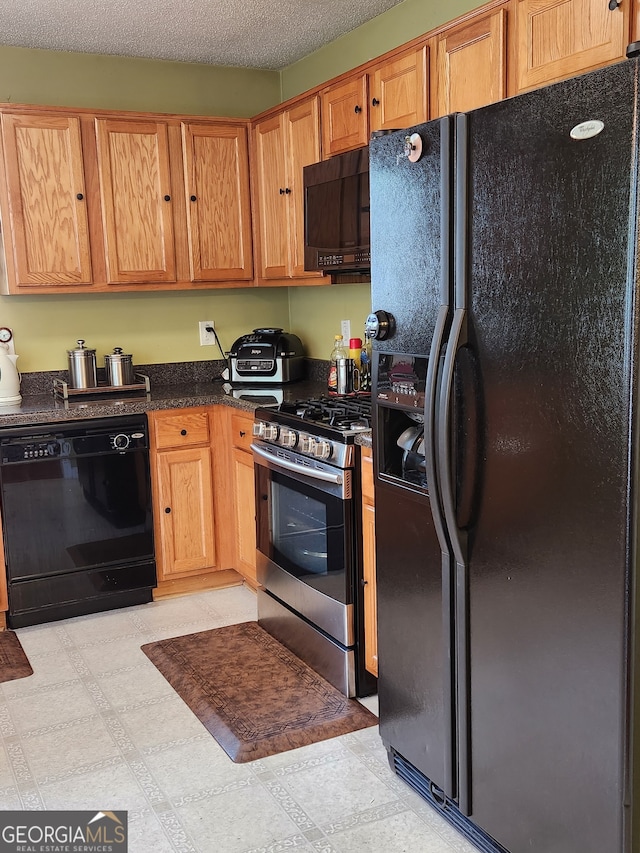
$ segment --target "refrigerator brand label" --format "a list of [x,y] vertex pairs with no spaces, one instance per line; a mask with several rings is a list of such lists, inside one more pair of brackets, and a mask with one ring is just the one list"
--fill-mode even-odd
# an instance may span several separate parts
[[570,132],[571,139],[582,140],[591,138],[601,133],[604,128],[604,123],[599,120],[589,120],[581,123],[573,127]]

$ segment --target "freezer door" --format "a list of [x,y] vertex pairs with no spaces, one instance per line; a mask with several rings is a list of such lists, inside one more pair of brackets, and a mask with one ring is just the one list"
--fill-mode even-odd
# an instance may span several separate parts
[[380,733],[385,745],[391,746],[443,790],[452,795],[451,762],[452,737],[451,676],[451,643],[449,609],[449,576],[443,578],[440,548],[430,515],[428,496],[382,483],[376,487],[376,540],[378,615],[379,697]]
[[[429,354],[439,310],[443,300],[443,285],[449,289],[449,258],[448,237],[443,238],[442,218],[449,219],[448,183],[450,175],[443,176],[441,142],[443,131],[447,131],[447,121],[438,120],[407,130],[371,139],[370,148],[371,264],[372,311],[383,310],[392,314],[396,321],[396,330],[391,341],[374,342],[374,347],[398,353]],[[406,141],[417,131],[421,141],[421,155],[418,159],[412,158]]]
[[[471,802],[473,819],[512,853],[598,853],[628,850],[623,827],[627,677],[625,668],[630,496],[630,400],[637,381],[634,333],[636,205],[636,62],[628,62],[469,114],[468,349],[478,372],[482,468],[474,485],[478,498],[468,524],[470,667]],[[457,494],[466,495],[472,484],[458,480]]]

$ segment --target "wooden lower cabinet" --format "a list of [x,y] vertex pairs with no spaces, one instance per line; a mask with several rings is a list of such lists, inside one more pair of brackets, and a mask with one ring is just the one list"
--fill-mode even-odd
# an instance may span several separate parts
[[248,583],[254,587],[258,585],[256,573],[256,548],[255,489],[253,456],[250,448],[252,432],[253,416],[235,413],[230,415],[232,451],[233,512],[235,523],[234,552],[235,556],[234,568],[244,576]]
[[159,582],[217,569],[214,521],[214,500],[212,466],[212,452],[209,441],[209,415],[206,408],[152,412],[148,413],[151,445],[151,461],[156,559]]
[[361,457],[362,479],[362,510],[363,556],[364,604],[365,642],[365,665],[367,670],[376,676],[378,675],[377,622],[377,597],[375,543],[375,513],[372,451],[368,448],[362,448]]

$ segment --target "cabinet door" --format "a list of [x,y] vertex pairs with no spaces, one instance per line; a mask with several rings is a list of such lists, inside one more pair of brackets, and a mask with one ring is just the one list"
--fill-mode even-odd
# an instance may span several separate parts
[[630,1],[624,0],[611,10],[608,0],[519,0],[516,4],[517,48],[517,91],[519,92],[579,74],[588,70],[623,59],[630,32]]
[[252,257],[247,133],[244,126],[224,126],[182,122],[182,131],[191,277],[192,281],[248,279],[252,277]]
[[456,111],[465,112],[506,98],[507,63],[506,38],[506,10],[500,9],[491,14],[447,31],[438,39],[436,63],[437,115],[445,115]]
[[373,461],[371,450],[363,448],[361,454],[362,498],[363,571],[364,595],[365,668],[377,677],[378,673],[377,614],[376,558],[375,545],[375,520],[374,497]]
[[285,113],[284,118],[287,148],[287,187],[291,192],[287,195],[289,212],[290,273],[292,277],[313,277],[322,278],[322,273],[304,272],[304,204],[303,171],[304,166],[318,162],[321,156],[320,137],[319,98],[313,97]]
[[284,155],[283,115],[278,115],[255,125],[255,152],[258,202],[259,212],[259,231],[261,266],[260,273],[263,278],[283,278],[287,276],[289,267],[287,215],[287,184]]
[[428,117],[427,64],[427,46],[405,53],[382,65],[370,74],[369,79],[370,84],[369,103],[370,131],[378,130],[406,128],[426,121]]
[[91,284],[92,278],[83,159],[79,118],[73,116],[36,114],[2,116],[2,129],[8,200],[8,219],[10,225],[15,284],[19,286],[70,285]]
[[325,159],[337,153],[363,146],[368,143],[368,117],[367,74],[362,74],[343,83],[329,87],[321,92],[322,138],[322,154]]
[[175,254],[167,125],[163,122],[96,119],[100,185],[105,222],[105,232],[107,279],[109,283],[159,283],[176,281]]
[[254,467],[252,454],[238,449],[234,447],[233,454],[234,488],[234,503],[236,527],[236,567],[253,585],[257,585],[256,566],[256,533]]
[[185,574],[195,573],[215,566],[215,554],[213,520],[213,503],[211,461],[211,450],[207,447],[194,447],[178,450],[161,452],[156,455],[156,464],[158,505],[156,509],[160,540],[156,547],[159,566],[159,575],[162,580]]
[[365,664],[366,669],[376,676],[378,675],[377,618],[376,576],[375,549],[375,508],[370,504],[364,503],[363,508],[363,562],[364,598]]

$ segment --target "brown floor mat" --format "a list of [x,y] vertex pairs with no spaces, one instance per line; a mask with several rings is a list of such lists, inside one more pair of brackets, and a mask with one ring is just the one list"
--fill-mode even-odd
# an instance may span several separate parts
[[254,760],[374,725],[378,718],[356,701],[347,698],[254,622],[249,622],[147,644],[141,648],[233,761],[239,763]]
[[20,642],[16,634],[12,631],[8,630],[0,631],[0,682],[4,682],[22,678],[31,675],[33,671]]

